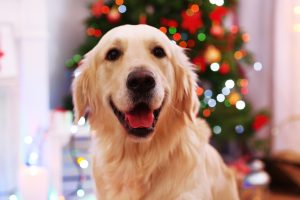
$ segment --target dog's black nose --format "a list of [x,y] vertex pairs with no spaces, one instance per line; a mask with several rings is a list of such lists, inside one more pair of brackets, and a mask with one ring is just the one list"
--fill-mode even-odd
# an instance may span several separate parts
[[141,93],[149,92],[150,90],[154,88],[156,83],[154,77],[153,73],[149,71],[140,69],[132,72],[128,75],[127,82],[126,84],[128,89],[134,92]]

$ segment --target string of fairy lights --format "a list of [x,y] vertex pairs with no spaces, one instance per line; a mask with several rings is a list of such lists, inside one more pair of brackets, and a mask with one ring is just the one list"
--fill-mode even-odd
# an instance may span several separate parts
[[80,131],[80,127],[85,127],[86,123],[87,116],[82,116],[78,121],[77,125],[73,124],[70,129],[70,130],[72,134],[70,141],[68,145],[69,151],[69,155],[71,156],[73,164],[76,168],[78,173],[77,186],[74,191],[73,191],[68,195],[70,196],[77,195],[77,197],[81,198],[85,196],[86,192],[83,186],[84,181],[86,180],[87,174],[86,175],[84,169],[86,169],[89,167],[89,163],[88,159],[82,156],[77,155],[76,146],[76,136]]
[[[225,106],[228,107],[234,106],[237,110],[241,110],[245,109],[246,105],[246,102],[244,101],[239,93],[235,92],[235,87],[237,86],[241,92],[241,94],[245,95],[248,94],[248,84],[249,84],[247,79],[238,79],[236,84],[235,80],[229,79],[224,82],[224,86],[220,92],[219,94],[215,95],[215,99],[213,98],[213,94],[212,90],[208,89],[204,89],[203,87],[198,87],[196,90],[197,94],[199,97],[204,96],[203,100],[202,101],[202,106],[204,103],[204,106],[208,105],[208,108],[207,108],[202,111],[202,115],[207,118],[210,117],[210,116],[213,111],[213,110],[217,105],[217,103],[224,103]],[[220,70],[220,65],[217,63],[212,63],[210,66],[210,70],[214,72],[216,72]],[[262,64],[259,62],[255,62],[252,68],[256,71],[261,71],[263,68]],[[236,125],[235,130],[237,134],[242,134],[244,131],[244,127],[241,125]],[[216,134],[220,134],[222,129],[221,128],[221,127],[217,125],[217,126],[213,127],[213,132]]]

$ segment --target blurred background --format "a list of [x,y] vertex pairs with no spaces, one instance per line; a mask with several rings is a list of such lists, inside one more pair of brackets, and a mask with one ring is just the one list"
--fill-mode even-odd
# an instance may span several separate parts
[[49,199],[49,200],[94,199],[90,168],[89,150],[90,145],[89,125],[83,117],[78,124],[73,125],[72,100],[70,94],[70,85],[81,59],[99,40],[105,32],[116,26],[124,24],[149,24],[158,28],[169,37],[171,41],[189,50],[188,55],[198,69],[199,81],[197,91],[201,105],[199,116],[207,120],[212,130],[211,142],[221,154],[225,161],[236,173],[241,198],[246,200],[273,199],[291,200],[300,199],[300,99],[300,59],[298,53],[300,46],[300,0],[251,0],[188,0],[178,1],[156,0],[151,1],[125,0],[0,0],[0,177],[0,199],[18,200]]

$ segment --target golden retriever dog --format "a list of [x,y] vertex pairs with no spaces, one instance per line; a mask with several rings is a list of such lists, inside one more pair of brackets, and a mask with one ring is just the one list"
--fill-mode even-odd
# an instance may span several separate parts
[[199,107],[199,101],[196,94],[196,75],[183,49],[169,40],[167,36],[157,29],[147,25],[125,25],[113,29],[104,35],[97,45],[86,55],[80,67],[81,73],[73,81],[73,95],[76,117],[77,121],[89,111],[89,121],[92,131],[92,143],[93,174],[98,199],[111,200],[233,200],[238,199],[238,195],[234,177],[225,165],[217,152],[208,142],[210,132],[206,124],[196,117]]

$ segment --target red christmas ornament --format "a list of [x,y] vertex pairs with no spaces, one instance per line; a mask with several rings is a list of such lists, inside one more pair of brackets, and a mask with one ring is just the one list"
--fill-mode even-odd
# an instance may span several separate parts
[[190,48],[193,48],[195,45],[195,40],[191,39],[190,38],[187,42],[187,46]]
[[260,114],[256,116],[252,125],[252,127],[254,131],[258,131],[260,129],[268,123],[269,119],[266,115]]
[[97,1],[96,3],[92,5],[91,10],[92,15],[93,15],[97,17],[101,16],[102,12],[103,1],[101,0]]
[[99,29],[95,29],[94,37],[95,36],[96,37],[100,37],[102,35],[102,31]]
[[112,8],[108,14],[107,17],[108,21],[112,23],[118,23],[120,19],[121,15],[116,8]]
[[100,29],[96,29],[92,27],[91,27],[87,29],[86,32],[88,36],[100,37],[102,35],[102,31]]
[[213,23],[212,28],[211,26],[210,32],[213,36],[218,37],[222,37],[224,35],[224,31],[223,27],[219,24],[217,23]]
[[224,63],[221,64],[219,71],[220,74],[224,75],[229,73],[230,72],[230,68],[229,64],[224,62]]
[[173,27],[177,28],[178,26],[178,22],[175,20],[163,18],[161,18],[161,24],[162,26]]
[[242,79],[246,79],[247,77],[246,78],[246,73],[244,68],[241,67],[243,66],[238,65],[237,67],[237,71],[240,76]]
[[192,63],[193,63],[200,69],[200,73],[201,71],[202,73],[206,71],[206,65],[204,57],[198,56],[199,57],[194,57],[196,58],[192,59]]
[[249,174],[251,170],[250,169],[250,168],[247,163],[247,159],[248,160],[246,157],[243,157],[236,160],[229,164],[229,167],[233,169],[238,173],[244,176],[245,175]]
[[147,23],[147,19],[146,15],[142,14],[141,14],[139,18],[139,23],[142,24],[146,24]]
[[226,15],[228,11],[225,7],[219,6],[217,6],[210,14],[210,18],[213,22],[221,24],[222,20],[222,18]]
[[182,25],[181,23],[182,28],[187,30],[192,34],[194,34],[197,30],[203,26],[203,23],[201,17],[201,12],[192,13],[188,13],[184,11],[181,15],[182,17]]

